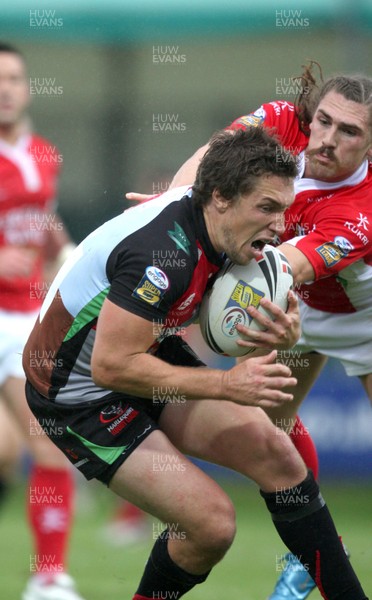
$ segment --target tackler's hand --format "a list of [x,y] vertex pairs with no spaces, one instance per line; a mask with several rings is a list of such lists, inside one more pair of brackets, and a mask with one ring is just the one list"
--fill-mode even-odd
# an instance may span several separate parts
[[140,203],[146,202],[154,197],[155,197],[155,195],[143,194],[136,192],[129,192],[125,195],[127,200],[134,201]]

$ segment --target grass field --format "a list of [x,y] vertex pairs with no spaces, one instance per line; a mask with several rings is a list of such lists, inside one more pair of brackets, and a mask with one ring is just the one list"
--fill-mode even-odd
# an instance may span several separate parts
[[[231,484],[222,479],[221,484],[233,499],[237,510],[238,532],[234,544],[225,558],[213,571],[206,583],[193,589],[187,596],[191,600],[225,600],[230,597],[248,600],[264,600],[271,591],[278,574],[278,562],[285,549],[275,531],[262,500],[253,486],[245,483]],[[79,591],[86,600],[130,600],[135,590],[145,562],[153,542],[151,520],[149,540],[126,548],[117,548],[101,540],[100,530],[112,512],[113,500],[110,493],[103,487],[90,484],[91,490],[83,489],[78,497],[78,506],[75,525],[71,542],[70,572],[78,582]],[[352,554],[352,562],[364,586],[366,593],[372,595],[372,487],[354,486],[323,485],[323,493],[333,514],[339,530]],[[13,490],[3,508],[0,520],[0,596],[1,600],[18,600],[29,574],[32,552],[30,536],[24,522],[24,486],[18,483]],[[316,591],[311,594],[312,600],[319,600],[320,594]]]

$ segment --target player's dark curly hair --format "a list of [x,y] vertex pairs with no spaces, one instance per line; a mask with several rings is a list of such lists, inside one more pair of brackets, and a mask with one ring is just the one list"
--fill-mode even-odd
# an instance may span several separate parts
[[[339,75],[333,76],[324,81],[321,66],[315,61],[311,60],[308,64],[303,66],[303,73],[298,77],[292,78],[300,90],[295,102],[298,112],[301,129],[309,136],[309,127],[316,109],[319,103],[328,93],[332,91],[341,95],[346,99],[367,106],[369,111],[370,117],[369,125],[372,127],[372,79],[360,74],[350,75],[351,76]],[[318,70],[318,74],[314,74],[315,66]]]
[[[302,65],[303,71],[301,75],[291,78],[299,91],[294,102],[298,111],[298,117],[300,122],[300,126],[303,132],[307,135],[309,135],[309,124],[311,123],[316,107],[319,102],[319,98],[320,88],[323,83],[323,76],[321,66],[316,61],[312,60],[306,65]],[[314,73],[315,66],[318,70],[318,75]]]
[[201,160],[192,189],[194,202],[200,206],[206,205],[211,199],[213,191],[217,189],[224,198],[232,202],[236,201],[240,195],[249,193],[253,191],[260,177],[266,175],[273,175],[292,180],[297,174],[297,160],[277,142],[275,138],[262,127],[250,127],[245,130],[227,131],[219,131],[212,137],[209,149]]

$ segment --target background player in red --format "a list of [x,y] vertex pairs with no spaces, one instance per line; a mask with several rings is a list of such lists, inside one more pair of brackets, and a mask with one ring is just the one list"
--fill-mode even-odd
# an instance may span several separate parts
[[[319,90],[310,69],[306,68],[302,77],[303,91],[296,106],[289,102],[276,101],[262,105],[259,109],[234,121],[229,128],[238,129],[261,125],[270,129],[287,149],[299,156],[302,165],[300,177],[295,184],[296,200],[285,214],[286,231],[281,237],[281,248],[291,263],[300,296],[302,336],[294,352],[301,352],[305,367],[292,367],[298,381],[294,394],[294,402],[279,409],[268,411],[276,424],[289,429],[293,425],[296,411],[329,357],[339,358],[348,374],[359,376],[372,401],[372,337],[369,325],[372,317],[372,254],[371,247],[372,225],[372,169],[369,163],[372,156],[372,80],[362,76],[330,78]],[[303,600],[316,585],[294,557],[289,556],[287,565],[270,600],[294,599]],[[291,437],[308,465],[317,475],[318,465],[316,451],[308,432],[298,418]],[[201,148],[183,165],[174,178],[171,187],[192,182],[200,159],[208,148],[208,144]],[[270,337],[259,334],[259,347],[271,342]],[[250,332],[250,339],[254,340],[255,334]],[[137,195],[127,197],[137,199]]]
[[[34,540],[34,554],[27,558],[32,576],[23,595],[23,600],[80,600],[72,580],[65,572],[67,547],[73,511],[73,480],[70,467],[64,456],[44,434],[27,406],[24,391],[24,374],[21,363],[23,347],[45,294],[44,266],[46,260],[59,262],[71,243],[55,210],[56,189],[59,159],[56,149],[45,139],[31,132],[26,114],[29,103],[29,90],[24,59],[18,50],[6,44],[0,44],[0,346],[0,393],[23,433],[25,441],[33,459],[28,492],[28,516]],[[34,356],[35,362],[42,362],[46,357]]]

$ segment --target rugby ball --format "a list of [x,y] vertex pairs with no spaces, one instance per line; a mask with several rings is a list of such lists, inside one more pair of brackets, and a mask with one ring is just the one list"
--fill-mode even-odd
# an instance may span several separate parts
[[228,260],[218,273],[211,287],[204,296],[200,309],[199,322],[203,338],[211,349],[216,353],[228,356],[242,356],[253,352],[255,348],[247,348],[239,346],[235,343],[241,337],[235,326],[240,323],[256,330],[264,329],[256,320],[251,318],[246,309],[252,305],[271,318],[271,314],[259,306],[260,300],[265,297],[286,311],[288,306],[287,295],[293,284],[292,271],[287,259],[282,253],[273,246],[264,245],[261,256],[251,260],[246,266],[238,265]]

